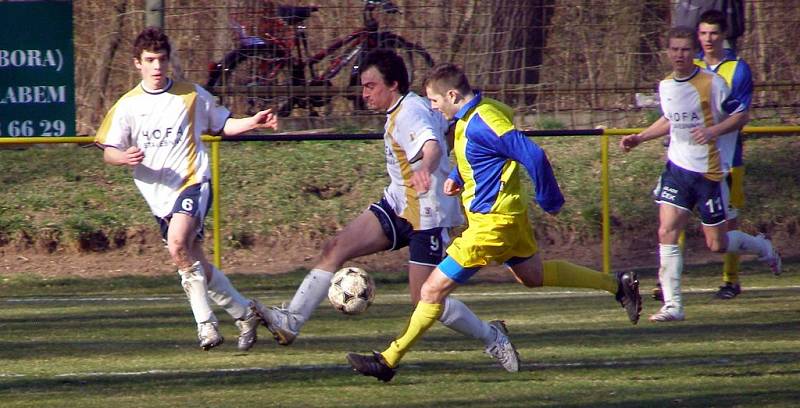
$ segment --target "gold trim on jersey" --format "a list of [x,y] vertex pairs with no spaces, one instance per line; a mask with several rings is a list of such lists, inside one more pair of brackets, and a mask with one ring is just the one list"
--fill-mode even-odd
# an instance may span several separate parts
[[111,109],[107,113],[96,133],[95,138],[95,143],[102,145],[104,145],[109,131],[113,123],[115,112],[117,108],[123,100],[142,94],[145,91],[138,85],[129,91],[115,102]]
[[[714,120],[711,103],[713,75],[706,72],[700,72],[688,81],[693,85],[697,91],[703,116],[704,127],[710,127],[714,125]],[[719,149],[715,140],[707,144],[708,154],[708,169],[704,176],[706,178],[713,181],[721,181],[724,175],[722,171],[722,166]]]
[[417,192],[411,185],[410,181],[413,174],[409,160],[401,146],[396,141],[393,136],[395,129],[395,120],[402,108],[399,106],[389,114],[385,137],[387,138],[394,153],[397,159],[397,164],[400,170],[404,186],[406,202],[403,211],[399,214],[411,224],[415,230],[420,229],[421,223],[420,207]]
[[196,113],[197,93],[194,84],[186,82],[175,83],[170,92],[181,97],[187,110],[188,124],[183,136],[187,138],[187,174],[184,180],[184,184],[178,189],[183,192],[187,187],[201,183],[197,173],[197,135],[195,135],[195,123]]

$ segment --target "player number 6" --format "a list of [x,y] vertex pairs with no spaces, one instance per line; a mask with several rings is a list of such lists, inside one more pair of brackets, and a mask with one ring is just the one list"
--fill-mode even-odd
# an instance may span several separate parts
[[184,199],[181,204],[182,208],[186,211],[192,211],[193,207],[193,201],[194,200],[186,198],[188,199]]

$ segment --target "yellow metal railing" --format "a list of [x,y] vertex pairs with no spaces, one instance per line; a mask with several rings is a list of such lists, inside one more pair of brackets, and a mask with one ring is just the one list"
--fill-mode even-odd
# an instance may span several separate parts
[[[527,136],[600,136],[601,162],[601,201],[603,272],[611,273],[610,214],[609,194],[610,189],[609,152],[610,136],[620,136],[642,132],[643,128],[618,128],[616,129],[557,130],[553,131],[526,131]],[[220,206],[221,188],[219,179],[220,157],[219,143],[226,140],[249,141],[290,140],[296,141],[342,139],[363,139],[362,135],[304,135],[283,135],[241,136],[233,138],[217,136],[203,136],[202,141],[210,143],[211,157],[212,189],[214,193],[212,202],[213,220],[213,241],[214,263],[221,268],[221,210]],[[0,145],[57,144],[61,143],[88,144],[94,143],[94,138],[89,136],[70,136],[68,137],[0,137]],[[800,134],[800,126],[747,126],[742,130],[748,134]],[[374,134],[366,138],[376,138]]]

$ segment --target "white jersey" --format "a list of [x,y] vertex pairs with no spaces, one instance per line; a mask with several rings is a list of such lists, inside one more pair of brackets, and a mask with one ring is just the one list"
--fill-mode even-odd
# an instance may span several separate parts
[[670,144],[668,150],[668,157],[671,162],[684,169],[704,174],[708,180],[719,181],[726,176],[730,169],[735,151],[737,130],[720,136],[716,141],[708,144],[698,144],[692,139],[691,130],[697,127],[708,127],[720,123],[731,114],[744,110],[744,106],[737,100],[729,98],[730,91],[723,78],[715,73],[697,68],[688,79],[676,79],[671,75],[659,83],[659,91],[662,109],[670,124]]
[[[387,168],[391,182],[384,192],[385,198],[399,216],[411,223],[415,230],[423,230],[440,227],[451,227],[461,225],[463,221],[458,198],[445,195],[443,191],[443,185],[449,173],[448,148],[445,136],[448,126],[446,119],[439,113],[432,110],[428,100],[410,91],[404,96],[388,111],[384,137]],[[438,142],[443,155],[436,170],[431,176],[431,186],[427,192],[419,194],[411,187],[410,180],[414,170],[418,169],[421,164],[421,160],[412,161],[420,155],[423,145],[431,139]]]
[[213,96],[196,84],[185,82],[173,82],[169,80],[164,90],[153,92],[146,89],[140,84],[120,98],[107,114],[95,138],[96,144],[116,148],[123,151],[132,146],[138,146],[144,153],[144,160],[133,169],[134,181],[154,214],[159,217],[165,217],[171,213],[173,206],[181,191],[192,185],[204,182],[210,179],[209,161],[206,149],[200,138],[203,133],[219,134],[231,113],[225,108],[217,106]]

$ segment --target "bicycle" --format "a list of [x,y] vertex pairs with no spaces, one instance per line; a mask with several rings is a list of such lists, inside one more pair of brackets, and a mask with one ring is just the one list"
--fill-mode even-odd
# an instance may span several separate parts
[[[433,59],[423,47],[392,32],[379,30],[379,24],[373,13],[379,10],[387,14],[398,14],[401,10],[390,0],[365,0],[362,12],[363,26],[347,35],[336,39],[324,49],[309,57],[308,43],[304,21],[317,11],[318,7],[277,6],[278,22],[290,28],[292,36],[282,37],[266,31],[259,36],[248,36],[242,24],[232,19],[232,25],[238,36],[238,48],[225,54],[221,61],[211,64],[206,86],[210,89],[216,86],[250,89],[247,99],[248,111],[271,106],[277,110],[279,116],[289,116],[295,107],[308,108],[311,116],[318,116],[314,108],[330,104],[333,95],[296,95],[291,92],[299,86],[333,86],[333,79],[348,67],[349,73],[348,86],[359,86],[358,66],[369,51],[378,48],[390,48],[395,50],[404,58],[413,84],[415,54],[420,57],[427,67],[433,66]],[[359,96],[349,96],[356,110],[364,109],[363,99]],[[256,91],[257,87],[267,87],[269,91]]]

